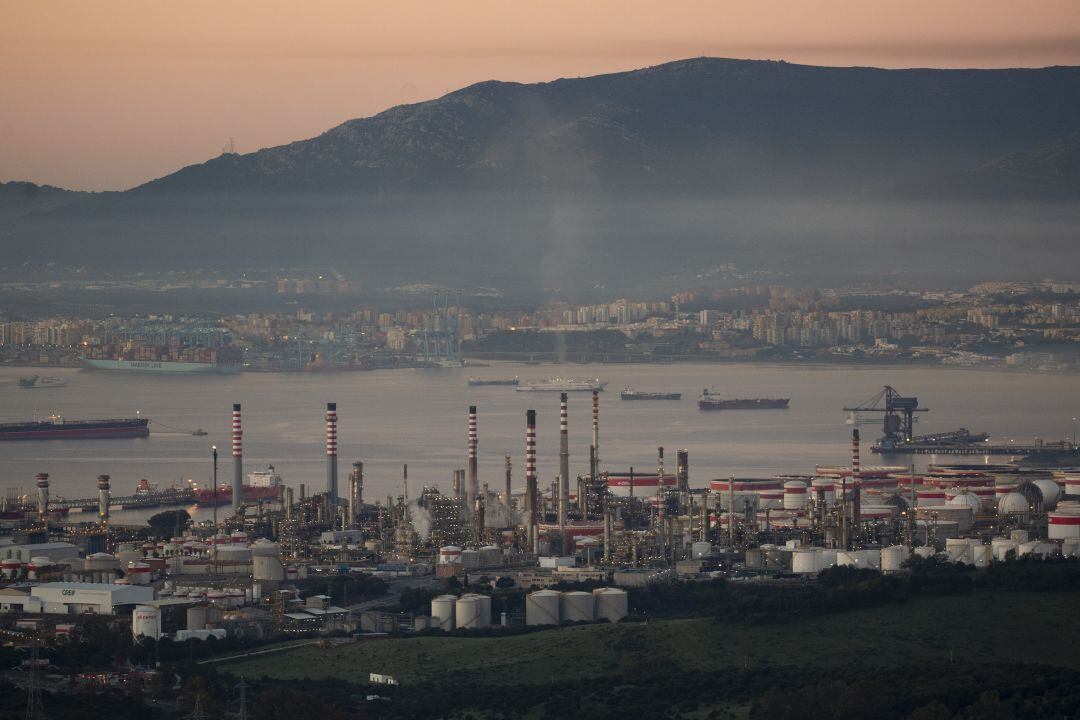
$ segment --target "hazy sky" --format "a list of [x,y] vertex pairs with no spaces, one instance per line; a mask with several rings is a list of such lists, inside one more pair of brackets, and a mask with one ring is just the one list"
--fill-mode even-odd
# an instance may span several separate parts
[[1080,64],[1080,0],[773,0],[678,2],[639,2],[635,0],[489,0],[276,1],[272,0],[96,0],[90,1],[0,0],[0,180],[21,179],[79,189],[123,189],[219,154],[231,136],[239,153],[313,136],[345,120],[370,115],[393,105],[431,98],[476,81],[495,79],[529,82],[623,70],[697,55],[780,59],[811,64],[946,67],[996,67]]

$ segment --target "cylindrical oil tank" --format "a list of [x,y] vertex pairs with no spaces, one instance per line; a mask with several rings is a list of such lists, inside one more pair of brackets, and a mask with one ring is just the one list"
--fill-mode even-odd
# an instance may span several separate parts
[[755,568],[759,568],[764,566],[764,554],[762,550],[755,548],[750,548],[745,551],[745,563],[746,567]]
[[145,585],[150,583],[151,570],[149,565],[143,562],[133,562],[128,564],[126,572],[126,576],[133,585]]
[[930,558],[936,554],[935,548],[931,546],[920,546],[915,549],[914,554],[924,559]]
[[1065,557],[1075,557],[1080,556],[1080,538],[1071,537],[1063,539],[1062,544],[1062,555]]
[[1063,540],[1067,538],[1080,538],[1080,514],[1073,512],[1052,511],[1048,513],[1048,539],[1054,539]]
[[560,606],[561,594],[553,590],[540,590],[526,595],[526,624],[531,626],[542,625],[557,625],[560,621]]
[[455,604],[455,624],[458,629],[478,629],[490,626],[490,597],[474,594],[465,594],[458,598]]
[[160,638],[161,632],[161,613],[159,608],[151,606],[141,605],[137,605],[133,612],[132,619],[132,631],[133,637],[137,638],[141,636],[156,640]]
[[807,487],[804,481],[796,480],[791,480],[784,483],[783,508],[786,510],[795,511],[804,509],[807,504]]
[[1004,561],[1008,559],[1008,553],[1018,554],[1018,551],[1020,543],[1016,540],[1009,538],[993,538],[991,541],[991,550],[994,561]]
[[563,622],[591,622],[595,619],[594,596],[590,593],[579,591],[563,592],[561,600],[561,618]]
[[446,631],[450,631],[454,629],[454,618],[456,597],[452,595],[442,595],[432,599],[431,606],[432,627]]
[[438,558],[439,564],[452,564],[460,562],[460,558],[462,550],[459,546],[445,546],[440,548]]
[[1024,529],[1015,529],[1010,532],[1009,538],[1019,543],[1023,543],[1029,541],[1029,532]]
[[625,590],[618,588],[598,588],[593,591],[595,602],[595,616],[597,620],[606,619],[610,622],[615,623],[626,617],[628,613],[628,595]]
[[904,562],[908,559],[909,552],[907,547],[900,545],[881,548],[881,570],[886,573],[897,572],[901,570]]
[[822,568],[820,564],[823,557],[818,548],[798,548],[793,551],[792,560],[792,572],[799,574],[810,574],[819,572]]
[[279,557],[275,554],[271,555],[255,554],[253,568],[253,579],[260,581],[279,581],[285,579],[284,568]]
[[1035,551],[1035,550],[1039,545],[1039,541],[1028,541],[1020,543],[1017,552],[1017,557],[1028,555]]
[[1065,494],[1072,497],[1080,497],[1080,473],[1065,473],[1064,478]]
[[990,546],[978,541],[974,541],[970,542],[971,561],[976,568],[985,568],[989,566],[991,555],[991,550]]
[[212,605],[222,607],[227,605],[228,601],[228,597],[227,593],[221,590],[211,590],[206,593],[206,600]]
[[970,542],[968,538],[947,538],[945,550],[951,562],[959,562],[965,564],[972,564],[972,556]]

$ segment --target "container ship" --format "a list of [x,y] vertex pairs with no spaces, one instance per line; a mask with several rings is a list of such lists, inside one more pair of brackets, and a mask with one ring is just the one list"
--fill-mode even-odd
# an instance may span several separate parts
[[512,378],[488,378],[470,377],[468,380],[468,386],[519,386],[519,380],[516,376]]
[[621,400],[681,400],[682,393],[636,391],[626,386],[620,393]]
[[788,409],[790,398],[758,398],[724,399],[705,389],[699,398],[698,405],[700,410],[742,410],[765,409]]
[[149,418],[139,418],[96,420],[66,420],[56,415],[47,420],[18,423],[0,424],[0,440],[102,439],[111,438],[134,438],[147,437],[149,433]]
[[241,370],[241,351],[229,345],[217,347],[186,347],[147,345],[125,343],[121,345],[110,344],[89,348],[80,361],[84,367],[95,370],[181,374],[224,373],[233,373]]
[[517,392],[560,392],[589,391],[602,391],[607,384],[598,379],[590,380],[580,380],[568,378],[554,378],[547,380],[532,380],[516,387]]
[[[278,500],[283,485],[280,475],[276,474],[274,467],[270,465],[266,470],[249,473],[246,481],[242,487],[242,503],[270,502]],[[231,504],[232,498],[232,489],[230,485],[219,485],[216,494],[212,487],[196,490],[195,500],[199,506],[211,507]]]

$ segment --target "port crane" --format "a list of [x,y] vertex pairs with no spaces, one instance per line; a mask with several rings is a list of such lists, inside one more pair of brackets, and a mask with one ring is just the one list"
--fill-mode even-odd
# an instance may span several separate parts
[[880,442],[881,447],[894,447],[900,444],[912,442],[915,412],[927,412],[929,408],[920,408],[917,397],[904,397],[891,386],[885,386],[882,391],[855,407],[844,407],[844,411],[855,413],[883,412],[883,436]]

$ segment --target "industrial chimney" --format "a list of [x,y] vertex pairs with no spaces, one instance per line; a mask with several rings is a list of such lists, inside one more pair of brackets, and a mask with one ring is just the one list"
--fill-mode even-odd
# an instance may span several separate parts
[[568,434],[568,396],[565,392],[560,394],[560,478],[558,508],[558,523],[561,531],[565,531],[567,519],[569,498],[569,457]]
[[360,460],[353,462],[353,469],[350,475],[350,484],[349,505],[348,510],[350,527],[354,527],[358,516],[357,514],[363,503],[363,485],[364,481],[363,470],[363,464]]
[[241,405],[237,403],[232,405],[232,452],[234,467],[234,473],[232,487],[231,509],[234,516],[239,515],[243,498],[242,439],[241,416]]
[[476,406],[469,406],[468,413],[467,454],[467,465],[466,502],[470,512],[474,512],[479,489],[477,473],[477,454],[478,444],[477,411]]
[[99,521],[102,526],[107,526],[109,519],[110,485],[110,475],[98,475],[99,505]]
[[860,451],[860,436],[858,428],[852,430],[852,475],[853,489],[851,521],[857,532],[861,525],[861,474]]
[[326,443],[327,465],[327,489],[328,501],[332,509],[337,506],[337,420],[336,403],[327,403],[326,420]]
[[39,521],[43,526],[47,524],[47,517],[49,498],[49,475],[46,473],[39,473],[36,477],[36,484],[38,492],[38,509]]
[[599,390],[592,390],[592,432],[593,460],[590,470],[594,482],[599,471],[600,458],[599,447]]
[[526,527],[528,534],[527,544],[530,551],[534,553],[538,551],[538,507],[536,465],[536,410],[528,409],[526,415],[527,419],[526,438],[526,461],[525,465],[526,477]]

